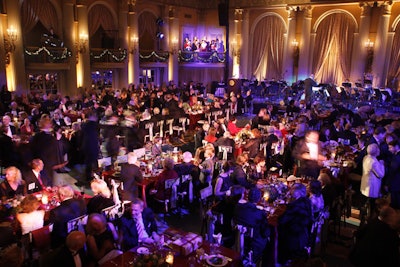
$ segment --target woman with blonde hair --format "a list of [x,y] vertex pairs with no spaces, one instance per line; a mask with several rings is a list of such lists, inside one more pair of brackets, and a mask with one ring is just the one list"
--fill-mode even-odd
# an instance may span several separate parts
[[111,197],[111,192],[107,185],[107,184],[104,180],[98,179],[93,179],[90,184],[94,195],[89,201],[87,205],[87,210],[88,214],[97,213],[101,213],[101,211],[105,208],[112,206],[115,204],[112,198]]
[[44,219],[45,211],[40,209],[39,211],[40,203],[36,197],[32,195],[27,195],[22,201],[19,207],[21,212],[16,215],[17,220],[20,226],[22,235],[27,234],[32,231],[43,227],[44,223]]
[[5,181],[0,185],[0,197],[8,199],[8,198],[12,198],[18,195],[26,195],[27,193],[27,189],[26,184],[24,180],[22,180],[22,176],[20,170],[14,166],[12,166],[5,169],[6,177]]

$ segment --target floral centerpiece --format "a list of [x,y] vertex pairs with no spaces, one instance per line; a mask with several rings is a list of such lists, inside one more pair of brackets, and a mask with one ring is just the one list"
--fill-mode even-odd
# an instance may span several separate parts
[[246,128],[244,128],[236,134],[235,139],[234,137],[235,142],[240,144],[244,144],[250,139],[254,138],[254,135],[251,130],[245,127]]

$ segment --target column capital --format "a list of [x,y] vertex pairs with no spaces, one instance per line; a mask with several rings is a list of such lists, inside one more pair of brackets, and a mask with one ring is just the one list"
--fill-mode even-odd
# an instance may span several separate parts
[[361,9],[361,16],[370,16],[371,14],[371,10],[374,4],[373,2],[360,2],[359,5]]
[[299,7],[300,10],[303,11],[304,18],[311,19],[312,17],[312,11],[313,7],[310,5],[307,5]]
[[383,2],[380,6],[382,9],[382,15],[391,15],[392,3],[393,5],[392,1],[387,1]]
[[294,19],[296,19],[296,15],[298,10],[299,10],[299,7],[297,6],[286,6],[286,10],[288,13],[288,18],[289,20]]

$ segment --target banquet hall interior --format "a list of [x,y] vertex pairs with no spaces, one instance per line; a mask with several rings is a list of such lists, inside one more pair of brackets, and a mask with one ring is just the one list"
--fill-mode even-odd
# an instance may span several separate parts
[[[276,0],[0,0],[0,125],[0,266],[54,266],[55,258],[65,257],[65,266],[371,266],[400,266],[400,121],[400,1]],[[103,222],[112,240],[110,248],[101,249],[105,242],[93,245],[97,226]],[[85,209],[60,212],[62,207],[73,200]],[[135,243],[128,243],[129,222],[135,230]],[[41,218],[35,224],[21,216],[32,213]],[[75,250],[76,243],[71,244],[73,238],[84,238],[84,243]],[[150,230],[147,216],[154,219],[155,229]],[[141,209],[138,227],[134,208]]]

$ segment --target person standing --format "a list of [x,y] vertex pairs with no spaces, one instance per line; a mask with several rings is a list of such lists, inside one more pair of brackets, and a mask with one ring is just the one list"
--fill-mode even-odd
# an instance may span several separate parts
[[312,87],[314,87],[318,85],[316,81],[314,79],[314,74],[311,74],[308,78],[304,80],[304,86],[305,100],[307,108],[309,109],[311,108],[312,92]]
[[92,175],[93,169],[97,166],[98,162],[99,148],[99,128],[97,115],[94,110],[90,110],[87,114],[87,120],[83,123],[81,128],[82,138],[82,146],[81,150],[84,155],[84,161],[86,168],[85,167],[86,182],[88,182],[92,179]]
[[390,194],[390,199],[391,201],[390,206],[395,209],[400,209],[400,145],[399,141],[392,141],[389,145],[389,150],[392,154],[392,159],[390,160],[389,167],[388,178],[387,182],[388,190]]

